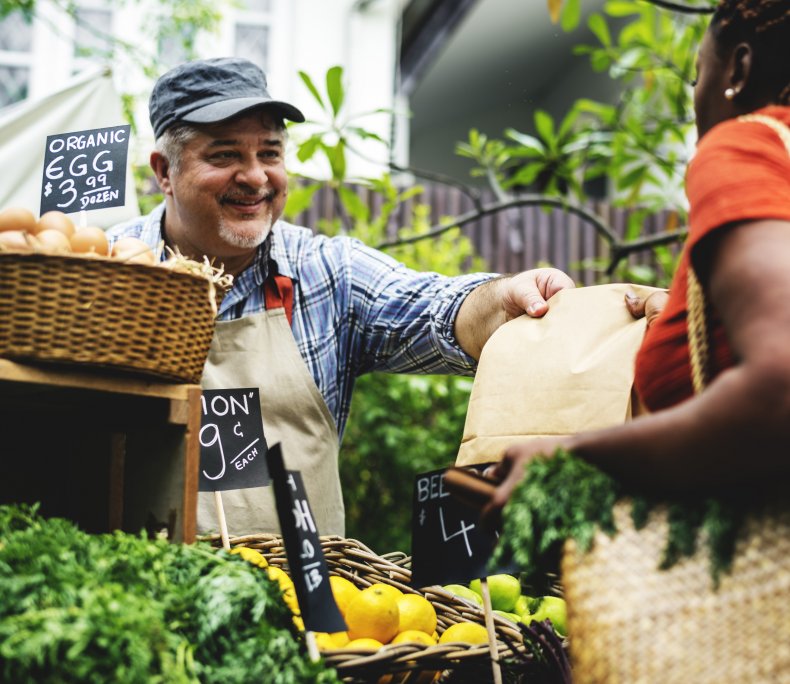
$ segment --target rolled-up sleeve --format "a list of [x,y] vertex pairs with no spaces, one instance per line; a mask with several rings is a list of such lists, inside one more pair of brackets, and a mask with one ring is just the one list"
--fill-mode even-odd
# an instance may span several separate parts
[[355,334],[359,342],[358,374],[371,371],[381,371],[402,373],[473,374],[477,363],[460,348],[454,333],[455,319],[464,300],[473,289],[497,275],[489,273],[479,273],[450,277],[431,272],[421,272],[410,269],[390,257],[358,243],[354,243],[351,274],[351,289]]

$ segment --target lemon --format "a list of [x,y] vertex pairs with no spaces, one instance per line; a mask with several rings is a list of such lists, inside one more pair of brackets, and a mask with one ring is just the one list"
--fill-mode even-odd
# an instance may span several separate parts
[[397,601],[399,599],[404,595],[403,592],[392,585],[381,583],[376,583],[371,585],[372,586],[368,588],[377,588],[381,590],[391,596]]
[[[492,575],[487,578],[490,595],[492,609],[507,612],[513,612],[516,603],[521,594],[521,588],[519,580],[514,576],[507,574]],[[482,596],[481,580],[477,579],[470,582],[470,589],[471,589]]]
[[348,636],[352,641],[366,637],[375,639],[383,644],[388,642],[398,633],[399,613],[397,600],[391,593],[387,592],[376,584],[359,592],[349,603],[344,617],[348,628]]
[[436,640],[430,635],[422,631],[412,629],[399,632],[391,641],[392,644],[411,643],[421,644],[427,646],[431,646],[436,644]]
[[339,632],[335,632],[330,635],[337,648],[340,648],[346,645],[349,641],[348,635],[346,631],[341,631]]
[[361,590],[349,580],[343,577],[336,575],[330,575],[329,580],[334,598],[340,612],[344,617],[349,601],[358,594]]
[[471,644],[481,644],[488,643],[488,634],[484,626],[473,622],[464,621],[452,625],[445,630],[438,640],[440,644],[455,642],[461,642]]
[[409,630],[417,630],[430,635],[436,630],[437,622],[437,616],[433,606],[424,596],[417,594],[404,594],[399,598],[397,603],[399,612],[399,626],[398,631],[403,632]]
[[340,649],[348,643],[347,632],[341,632],[330,633],[322,632],[316,632],[315,635],[316,644],[320,651],[324,651]]
[[379,650],[383,645],[383,643],[373,638],[365,637],[354,639],[349,641],[343,648],[350,649],[373,650]]
[[283,600],[293,613],[298,614],[300,612],[296,595],[295,587],[292,580],[285,571],[278,567],[274,566],[267,566],[266,571],[270,580],[277,581],[283,596]]
[[263,555],[259,552],[257,550],[246,547],[235,547],[230,550],[230,554],[239,555],[245,560],[259,567],[264,568],[268,566],[268,563]]
[[317,648],[321,651],[333,650],[336,648],[333,641],[330,633],[322,632],[315,632],[314,636]]

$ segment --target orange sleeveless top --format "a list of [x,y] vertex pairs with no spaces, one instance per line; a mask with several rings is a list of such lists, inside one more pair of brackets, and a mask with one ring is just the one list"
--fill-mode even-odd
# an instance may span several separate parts
[[[790,157],[778,134],[765,124],[732,119],[715,126],[699,142],[697,151],[687,170],[686,189],[690,207],[689,235],[671,284],[667,306],[647,331],[636,359],[635,388],[641,401],[651,412],[674,405],[693,395],[687,344],[686,301],[688,263],[696,245],[704,238],[715,239],[728,224],[761,219],[778,219],[790,221]],[[711,317],[711,376],[735,364],[722,324],[714,311]],[[790,126],[790,107],[770,106],[755,112],[773,117]]]

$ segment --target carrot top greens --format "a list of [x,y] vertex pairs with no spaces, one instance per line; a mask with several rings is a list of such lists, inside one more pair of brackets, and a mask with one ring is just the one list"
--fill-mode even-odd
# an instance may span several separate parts
[[282,599],[278,585],[259,569],[238,557],[202,544],[186,545],[121,533],[88,535],[64,519],[42,519],[33,507],[0,505],[0,681],[21,684],[67,684],[77,682],[174,683],[224,683],[271,682],[275,684],[340,684],[335,671],[308,660],[293,628],[291,614]]
[[[637,530],[646,525],[650,511],[660,502],[639,492],[627,490],[622,484],[599,469],[566,451],[559,449],[553,457],[534,459],[526,465],[526,476],[514,491],[504,511],[504,524],[492,562],[502,564],[512,560],[530,580],[540,583],[541,579],[557,573],[562,542],[572,537],[583,551],[590,549],[597,528],[611,535],[616,533],[612,507],[621,498],[628,497],[632,502],[632,517]],[[711,576],[715,587],[732,562],[737,532],[749,506],[746,500],[707,499],[663,501],[667,504],[669,530],[661,566],[668,569],[684,556],[690,556],[695,552],[699,538],[703,537],[709,553]]]

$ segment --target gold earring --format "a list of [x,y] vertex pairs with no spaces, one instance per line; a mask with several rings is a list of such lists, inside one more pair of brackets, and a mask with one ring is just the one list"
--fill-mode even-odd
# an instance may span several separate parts
[[733,100],[737,92],[735,89],[730,87],[725,90],[724,95],[727,100]]

